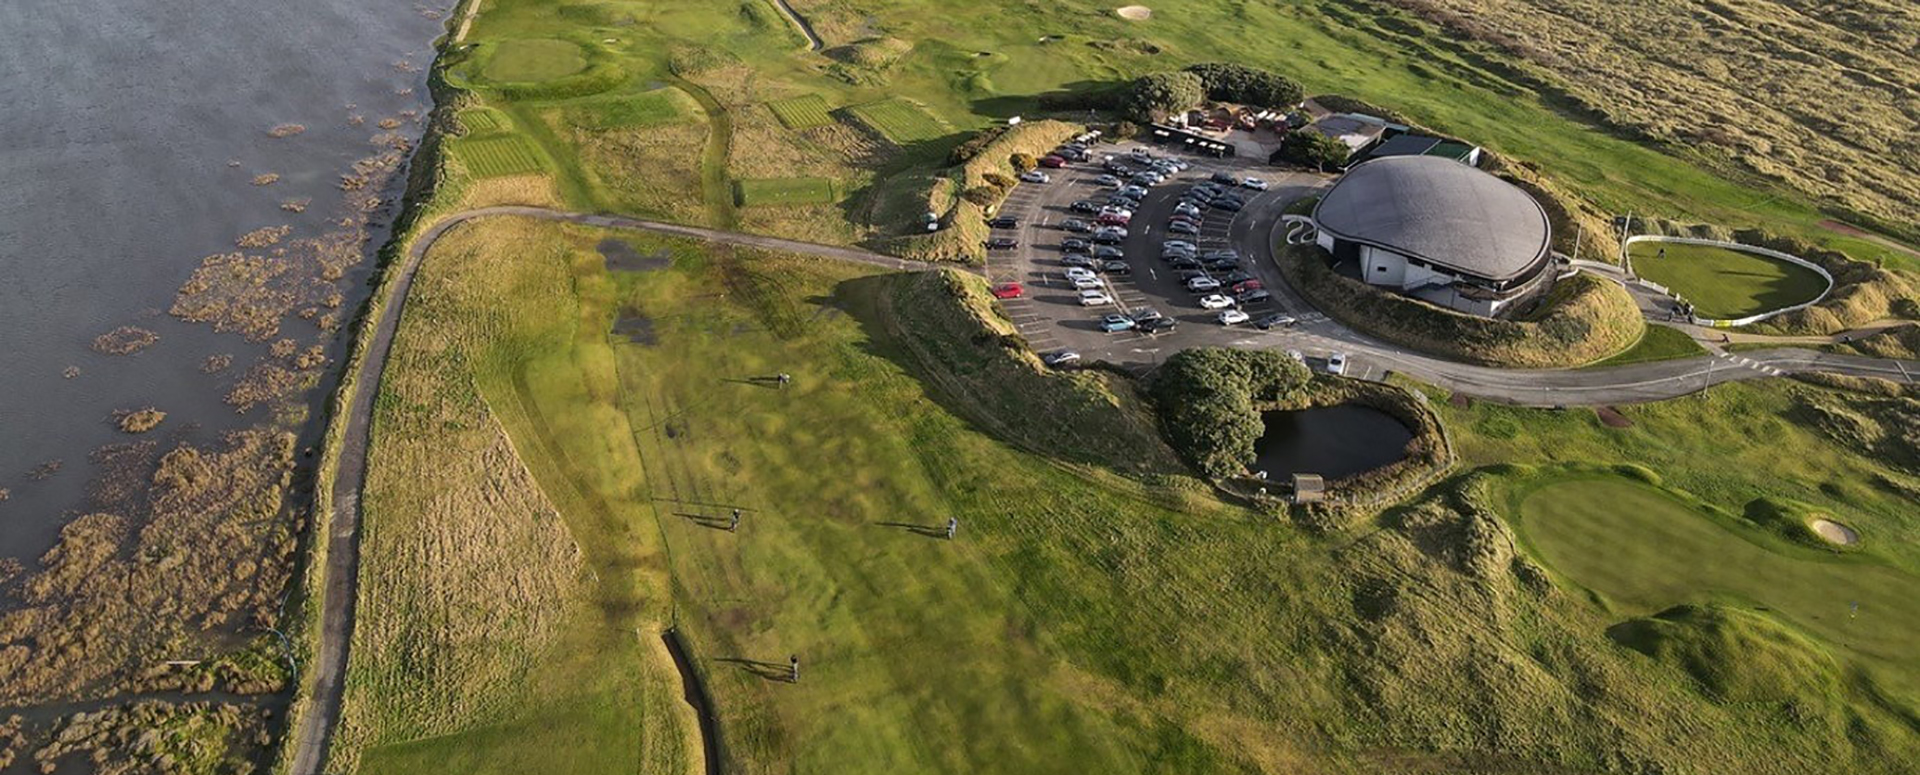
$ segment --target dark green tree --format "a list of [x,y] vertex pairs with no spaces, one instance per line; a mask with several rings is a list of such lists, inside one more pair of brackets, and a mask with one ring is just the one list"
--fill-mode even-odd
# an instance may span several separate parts
[[1137,78],[1127,89],[1122,108],[1128,117],[1138,121],[1149,122],[1163,121],[1168,115],[1195,107],[1205,98],[1206,93],[1200,78],[1192,72],[1177,71],[1153,73]]

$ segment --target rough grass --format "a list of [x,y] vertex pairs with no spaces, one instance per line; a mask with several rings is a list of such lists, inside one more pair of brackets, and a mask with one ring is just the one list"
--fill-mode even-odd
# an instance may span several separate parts
[[903,146],[935,140],[950,134],[951,130],[944,122],[927,112],[925,108],[911,100],[900,97],[893,97],[882,100],[848,107],[848,113],[865,125],[894,143]]
[[1479,364],[1515,367],[1561,367],[1585,365],[1622,353],[1639,341],[1645,326],[1636,304],[1619,285],[1582,273],[1558,282],[1536,312],[1523,319],[1492,319],[1455,312],[1338,275],[1327,264],[1325,251],[1314,245],[1282,246],[1279,264],[1288,281],[1327,315],[1357,330],[1431,354]]
[[819,95],[809,94],[770,102],[766,104],[786,128],[793,130],[798,130],[835,123],[825,99]]
[[568,124],[588,129],[611,129],[615,128],[653,126],[677,121],[696,110],[697,106],[680,90],[663,87],[633,94],[602,96],[568,103],[565,114]]
[[1635,273],[1670,289],[1693,304],[1698,316],[1719,319],[1735,319],[1811,301],[1827,288],[1826,279],[1807,268],[1752,253],[1713,246],[1651,241],[1630,244],[1629,253]]
[[335,763],[345,772],[471,771],[476,772],[682,772],[699,750],[688,741],[690,724],[657,646],[666,611],[657,544],[650,514],[629,489],[640,473],[620,413],[594,412],[592,396],[609,387],[609,354],[603,333],[611,324],[607,279],[588,240],[549,224],[495,219],[462,226],[437,244],[420,271],[376,405],[353,653]]

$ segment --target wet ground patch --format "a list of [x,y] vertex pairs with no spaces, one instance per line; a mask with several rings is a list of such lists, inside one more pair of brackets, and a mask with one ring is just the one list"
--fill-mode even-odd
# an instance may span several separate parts
[[672,263],[671,253],[664,249],[643,256],[629,244],[621,240],[608,238],[601,241],[596,245],[596,250],[604,257],[608,271],[625,271],[644,272],[659,271],[670,267]]

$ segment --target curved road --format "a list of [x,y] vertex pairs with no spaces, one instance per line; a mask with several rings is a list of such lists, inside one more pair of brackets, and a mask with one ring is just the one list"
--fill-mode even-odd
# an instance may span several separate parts
[[774,4],[781,14],[787,18],[803,35],[807,41],[809,51],[819,51],[823,49],[824,45],[823,41],[811,26],[809,22],[790,5],[789,0],[773,0]]
[[[339,712],[356,600],[360,495],[364,483],[372,408],[407,296],[424,255],[441,236],[462,223],[484,217],[513,216],[601,227],[633,229],[698,240],[808,255],[902,271],[952,268],[852,248],[616,216],[561,211],[528,206],[499,206],[459,212],[437,222],[414,241],[388,288],[366,352],[359,366],[338,457],[323,582],[325,593],[319,651],[306,684],[313,705],[290,734],[293,775],[319,775]],[[1435,359],[1357,334],[1330,321],[1321,321],[1254,344],[1266,348],[1303,340],[1350,352],[1357,362],[1368,362],[1470,395],[1529,406],[1593,405],[1652,401],[1684,395],[1723,382],[1816,371],[1916,382],[1920,363],[1786,348],[1594,369],[1564,370],[1516,370],[1476,366]],[[1272,257],[1273,231],[1280,226],[1278,213],[1291,198],[1284,189],[1269,192],[1249,204],[1248,218],[1236,219],[1230,235],[1245,255]],[[1313,308],[1283,284],[1275,283],[1284,308],[1298,316]]]

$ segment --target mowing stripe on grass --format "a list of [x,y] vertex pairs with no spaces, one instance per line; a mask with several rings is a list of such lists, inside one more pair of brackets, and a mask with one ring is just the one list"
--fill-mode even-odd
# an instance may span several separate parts
[[768,102],[767,106],[787,129],[796,130],[831,124],[835,121],[830,114],[830,109],[825,99],[818,95],[803,95],[803,96]]
[[742,179],[735,182],[736,202],[742,206],[812,204],[823,204],[835,201],[835,186],[831,179],[816,177]]
[[544,167],[536,150],[519,136],[507,135],[453,141],[456,152],[474,176],[482,178],[541,172]]
[[847,110],[859,121],[898,145],[935,140],[949,133],[949,127],[918,104],[904,98],[897,97],[851,107]]

